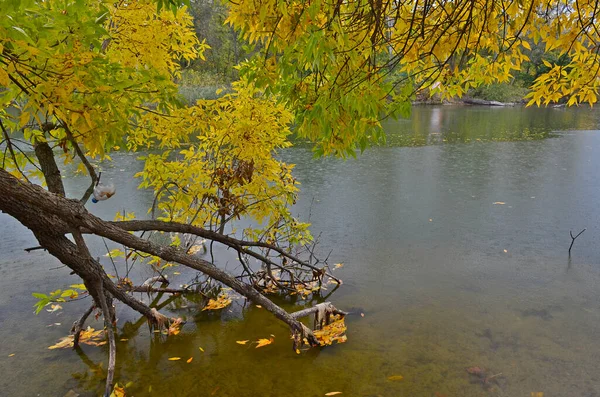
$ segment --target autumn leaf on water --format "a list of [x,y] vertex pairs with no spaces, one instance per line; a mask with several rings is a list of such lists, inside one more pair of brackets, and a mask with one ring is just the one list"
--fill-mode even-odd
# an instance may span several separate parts
[[334,264],[334,269],[338,269],[343,267],[345,265],[342,263],[336,263],[338,264]]
[[202,352],[204,352],[204,349],[201,347],[199,347],[199,350]]
[[257,308],[262,308],[262,306],[260,305],[256,305]]
[[183,321],[180,317],[171,322],[168,329],[168,335],[178,335],[180,332],[181,326],[183,325]]
[[387,380],[392,381],[399,381],[404,379],[405,378],[401,375],[393,375],[388,377]]
[[342,392],[336,391],[334,392],[330,392],[325,394],[325,396],[332,396],[342,394]]
[[344,317],[339,315],[331,317],[334,321],[328,325],[324,326],[322,329],[313,331],[314,336],[318,340],[320,345],[323,346],[332,345],[334,342],[339,343],[343,343],[347,341],[347,338],[345,334],[347,328],[345,327]]
[[237,344],[244,345],[248,342],[250,341],[248,340],[242,340],[240,341],[236,341]]
[[542,392],[531,392],[531,397],[543,397],[544,395],[544,393]]
[[51,309],[46,309],[48,313],[49,312],[52,313],[62,309],[62,306],[58,304],[53,304],[49,307],[51,307]]
[[181,360],[181,357],[171,357],[167,359],[170,361],[176,361]]
[[273,343],[274,339],[272,336],[270,339],[262,338],[257,341],[257,346],[254,348],[259,348],[270,344]]
[[[95,330],[89,326],[88,328],[80,333],[79,343],[82,343],[95,346],[99,346],[103,345],[107,343],[104,339],[104,330]],[[47,348],[51,349],[66,348],[73,347],[74,343],[74,335],[70,335],[60,339],[60,341],[54,345]]]
[[187,363],[191,363],[193,361],[193,357],[191,357],[185,362]]
[[492,204],[497,205],[505,205],[505,202],[501,202],[497,201],[499,202],[495,202]]
[[216,300],[212,299],[209,299],[209,301],[207,305],[202,309],[202,311],[209,310],[218,310],[223,308],[226,307],[232,303],[232,301],[228,295],[223,293],[224,294],[220,294]]
[[125,388],[120,386],[117,384],[116,384],[110,396],[111,397],[124,397],[126,396],[125,392]]
[[15,356],[15,353],[12,353],[8,355],[8,357],[12,357]]

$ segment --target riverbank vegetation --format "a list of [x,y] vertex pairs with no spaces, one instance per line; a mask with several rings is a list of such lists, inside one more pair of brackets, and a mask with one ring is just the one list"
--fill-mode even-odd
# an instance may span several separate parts
[[[592,2],[578,1],[574,3],[529,1],[457,2],[314,1],[284,2],[278,0],[242,1],[221,5],[152,1],[106,3],[81,0],[70,2],[1,0],[2,9],[7,17],[0,20],[0,125],[1,129],[0,208],[32,231],[41,247],[77,274],[93,303],[73,327],[75,346],[88,316],[95,310],[104,317],[110,353],[105,394],[112,393],[116,357],[114,327],[118,326],[113,304],[116,300],[136,310],[158,329],[174,335],[183,324],[160,313],[154,305],[136,298],[135,292],[202,295],[208,308],[223,308],[227,287],[267,310],[290,327],[294,350],[323,344],[310,328],[269,299],[266,295],[318,294],[326,283],[340,284],[326,260],[319,260],[307,223],[293,217],[291,209],[299,189],[290,165],[279,160],[275,153],[290,146],[289,136],[292,132],[314,143],[315,155],[351,156],[386,139],[380,122],[389,117],[408,116],[414,96],[425,90],[442,98],[456,97],[492,84],[507,84],[532,61],[534,46],[544,49],[539,59],[544,68],[537,70],[526,98],[531,106],[567,100],[568,104],[596,103],[598,87],[596,9]],[[137,175],[143,188],[155,192],[149,220],[122,213],[113,221],[96,218],[85,206],[92,195],[98,202],[119,194],[103,183],[97,162],[110,159],[111,150],[140,151],[145,168]],[[89,188],[75,198],[66,197],[60,163],[74,163],[89,177]],[[96,259],[85,241],[92,234],[124,248],[110,252],[110,268]],[[196,277],[179,290],[164,285],[174,263],[196,271]],[[232,275],[212,253],[214,243],[235,251],[240,269]],[[127,275],[132,260],[145,264],[156,273],[148,280],[131,280]],[[344,314],[329,304],[302,313],[316,313],[315,329],[327,324],[331,314]],[[68,300],[81,293],[69,288],[59,294],[38,294],[44,305]],[[230,86],[215,89],[215,96],[189,90],[187,100],[180,95],[200,78],[206,87]],[[201,256],[202,244],[208,244],[211,255]]]

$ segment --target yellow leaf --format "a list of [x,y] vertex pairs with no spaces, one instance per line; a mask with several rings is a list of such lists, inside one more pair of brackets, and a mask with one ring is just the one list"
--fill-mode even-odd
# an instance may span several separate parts
[[[107,343],[104,339],[104,330],[95,330],[89,326],[86,330],[82,331],[80,335],[79,342],[90,345],[97,346],[105,345]],[[51,349],[65,348],[72,347],[74,343],[74,335],[69,335],[69,336],[61,338],[59,342],[51,346],[47,348],[53,350]]]
[[185,362],[190,363],[193,361],[193,357],[191,357]]
[[30,118],[30,114],[27,112],[22,112],[19,117],[19,127],[21,128],[23,127],[29,122]]
[[529,50],[531,50],[531,46],[530,45],[527,41],[523,40],[521,41],[521,45],[525,48]]
[[342,394],[342,392],[336,391],[334,392],[330,392],[325,394],[325,396],[332,396]]
[[272,336],[270,339],[263,338],[258,340],[257,342],[257,346],[254,348],[259,348],[270,344],[273,343],[274,339]]
[[115,385],[110,397],[124,397],[126,396],[124,388],[119,386],[120,385]]
[[2,68],[0,68],[0,86],[7,87],[10,81],[8,73]]
[[333,266],[335,267],[333,268],[338,269],[344,266],[342,263],[338,263]]
[[256,305],[257,308],[262,308],[262,306],[260,305]]
[[509,252],[505,249],[502,251],[505,253]]
[[199,350],[202,352],[204,352],[204,349],[201,347],[199,347]]
[[168,335],[176,335],[180,333],[181,326],[183,325],[183,320],[180,318],[178,318],[171,322],[168,329]]
[[300,350],[298,349],[295,350],[296,354],[301,354]]
[[543,397],[544,395],[544,393],[542,392],[531,392],[531,397]]
[[232,303],[232,301],[227,294],[223,293],[221,294],[220,294],[216,300],[211,299],[210,298],[208,303],[202,310],[202,311],[209,310],[218,310],[223,308],[227,306]]
[[401,375],[392,375],[394,376],[389,376],[387,379],[390,381],[399,381],[404,379],[405,378]]
[[505,205],[505,202],[495,202],[492,204],[497,205]]
[[244,345],[248,342],[250,341],[248,340],[242,340],[240,341],[236,341],[237,344]]
[[15,353],[12,353],[8,355],[8,357],[12,357],[15,356]]
[[167,359],[170,361],[177,361],[181,359],[180,357],[171,357]]

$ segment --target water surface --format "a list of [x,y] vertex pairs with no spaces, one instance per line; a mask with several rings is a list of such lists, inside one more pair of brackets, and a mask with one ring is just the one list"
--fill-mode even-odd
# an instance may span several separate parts
[[[295,212],[311,217],[313,234],[320,234],[320,249],[345,266],[336,271],[345,284],[328,298],[339,308],[365,314],[348,316],[348,343],[294,355],[287,328],[263,310],[238,300],[224,313],[206,313],[190,302],[187,307],[167,306],[162,312],[187,318],[182,334],[167,339],[150,333],[146,324],[128,309],[119,306],[118,381],[131,384],[130,395],[209,396],[319,396],[339,390],[343,396],[529,396],[531,392],[543,392],[545,397],[599,397],[600,275],[600,147],[599,114],[590,109],[559,109],[415,107],[411,120],[390,121],[386,126],[389,146],[371,148],[356,160],[313,159],[310,149],[301,146],[282,153],[284,160],[296,163],[295,175],[302,183],[302,195]],[[0,214],[0,372],[0,391],[11,396],[62,396],[71,389],[85,396],[101,392],[107,353],[104,347],[84,346],[81,352],[46,349],[67,333],[72,323],[89,304],[86,300],[67,305],[58,313],[33,315],[31,291],[45,292],[79,281],[43,251],[25,253],[22,249],[36,244],[30,232],[4,214]],[[123,209],[143,215],[153,199],[150,193],[137,190],[131,175],[141,168],[132,155],[117,154],[113,165],[103,165],[104,174],[117,183],[118,195],[106,202],[87,207],[107,220]],[[481,366],[497,380],[486,386],[467,374],[466,367]],[[275,343],[262,349],[238,345],[235,340],[264,338],[275,334]],[[73,195],[87,184],[86,179],[69,175],[66,186]],[[567,255],[569,230],[578,231],[588,228],[576,241],[570,261]],[[222,264],[231,270],[237,265],[230,253],[221,252]],[[316,302],[279,302],[291,311]],[[105,252],[101,241],[92,241],[95,256]],[[173,284],[186,282],[188,274],[182,269]],[[133,276],[141,279],[149,272],[139,267]],[[403,375],[402,381],[388,381],[391,375]],[[183,361],[167,361],[172,356],[183,357]],[[111,265],[102,257],[109,272]]]

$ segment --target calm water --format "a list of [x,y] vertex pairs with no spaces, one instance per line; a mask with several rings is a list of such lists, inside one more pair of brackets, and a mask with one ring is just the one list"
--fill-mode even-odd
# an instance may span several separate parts
[[[230,311],[203,314],[193,303],[166,306],[163,311],[189,320],[180,335],[167,339],[150,334],[146,324],[121,305],[118,314],[122,341],[118,343],[118,381],[131,382],[130,395],[206,396],[323,396],[326,392],[341,391],[343,396],[530,396],[531,392],[543,392],[545,397],[600,397],[600,344],[600,155],[600,113],[587,109],[572,110],[507,108],[416,107],[410,120],[387,123],[389,146],[371,148],[357,160],[313,159],[309,149],[298,147],[281,154],[286,161],[297,163],[295,173],[304,190],[296,211],[306,216],[311,212],[314,235],[321,233],[321,251],[333,250],[332,260],[345,263],[337,272],[345,284],[328,298],[338,307],[365,313],[348,317],[348,343],[294,355],[286,327],[263,310],[236,300]],[[104,347],[84,346],[82,351],[46,349],[70,330],[71,324],[90,302],[67,304],[61,312],[32,315],[33,291],[45,292],[79,281],[44,252],[23,253],[23,248],[36,245],[31,233],[7,216],[0,213],[0,374],[0,394],[10,396],[62,396],[71,389],[83,395],[96,395],[103,387],[102,371],[108,355]],[[104,176],[112,178],[119,190],[114,199],[88,207],[105,219],[124,209],[143,215],[152,201],[151,193],[138,191],[131,175],[141,168],[132,155],[116,155],[114,165],[103,165]],[[264,338],[274,333],[276,342],[262,349],[238,345],[235,340]],[[489,375],[497,375],[488,387],[467,374],[466,367],[484,367]],[[569,230],[577,231],[588,229],[574,244],[572,260],[568,260]],[[67,179],[69,191],[79,192],[87,182],[77,176]],[[231,269],[237,265],[228,252],[221,252],[222,263]],[[190,274],[181,269],[173,284],[185,282]],[[96,256],[105,254],[101,241],[93,241]],[[148,271],[138,268],[134,277],[144,278]],[[391,375],[403,375],[402,381],[388,381]],[[292,311],[293,302],[280,302]],[[182,361],[167,361],[172,356],[182,357]]]

